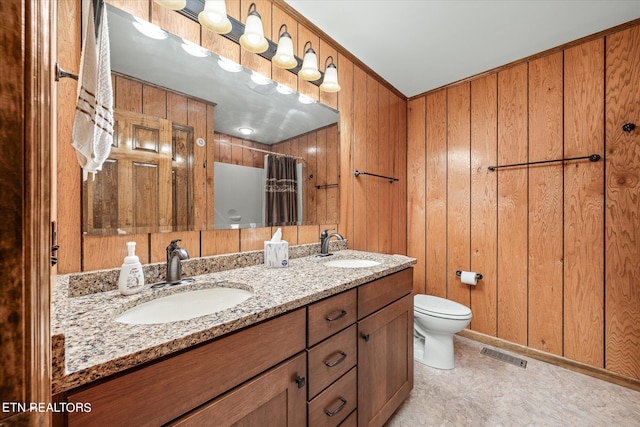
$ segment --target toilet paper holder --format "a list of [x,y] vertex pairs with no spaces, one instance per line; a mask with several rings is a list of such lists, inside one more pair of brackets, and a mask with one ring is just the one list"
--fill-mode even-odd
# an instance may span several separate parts
[[[483,275],[479,273],[476,273],[476,277],[479,281],[480,280],[483,278]],[[461,269],[456,271],[456,276],[460,277],[462,273]]]

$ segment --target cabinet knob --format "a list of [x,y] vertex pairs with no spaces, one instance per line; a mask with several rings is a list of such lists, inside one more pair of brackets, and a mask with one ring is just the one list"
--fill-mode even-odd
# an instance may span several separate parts
[[369,334],[363,333],[361,333],[361,338],[364,339],[365,342],[368,342],[370,337]]
[[632,123],[627,123],[622,126],[622,130],[627,133],[629,133],[633,131],[635,129],[636,125]]
[[299,389],[304,387],[306,383],[306,377],[296,376],[295,381]]

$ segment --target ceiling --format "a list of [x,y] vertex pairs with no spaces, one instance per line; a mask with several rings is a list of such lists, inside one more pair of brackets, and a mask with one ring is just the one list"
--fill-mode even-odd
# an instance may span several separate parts
[[407,97],[416,95],[509,63],[640,17],[640,0],[422,0],[284,0],[291,6]]

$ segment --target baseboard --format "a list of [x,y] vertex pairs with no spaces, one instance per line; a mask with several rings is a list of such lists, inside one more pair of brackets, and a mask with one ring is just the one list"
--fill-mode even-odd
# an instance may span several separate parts
[[491,336],[471,330],[466,329],[458,333],[458,335],[499,348],[510,351],[567,369],[612,383],[634,390],[640,391],[640,380],[628,377],[600,368],[595,367],[579,362],[522,345],[510,342],[503,339]]

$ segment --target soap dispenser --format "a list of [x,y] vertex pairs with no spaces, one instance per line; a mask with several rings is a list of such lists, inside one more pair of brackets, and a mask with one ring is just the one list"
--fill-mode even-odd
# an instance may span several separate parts
[[124,259],[119,278],[119,290],[124,295],[131,295],[142,291],[144,284],[144,277],[141,263],[140,262],[138,256],[135,255],[135,250],[136,242],[126,242],[128,254]]

